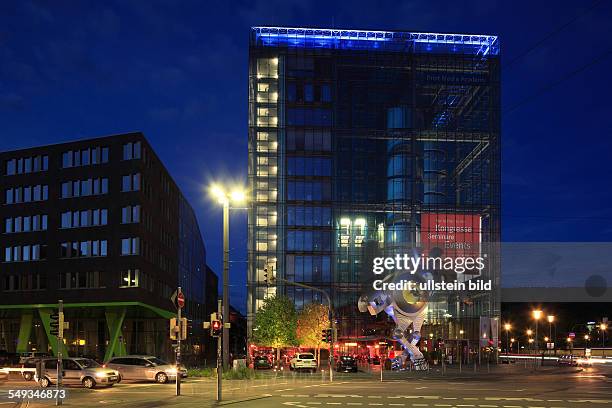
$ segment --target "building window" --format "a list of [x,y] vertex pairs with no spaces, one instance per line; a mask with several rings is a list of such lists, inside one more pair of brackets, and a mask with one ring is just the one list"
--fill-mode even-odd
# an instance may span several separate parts
[[61,198],[68,198],[86,196],[108,194],[108,178],[98,178],[92,179],[77,180],[64,182],[61,185]]
[[48,200],[48,185],[36,185],[34,186],[30,186],[16,187],[10,188],[5,191],[5,204],[25,203],[30,202],[44,201]]
[[108,224],[108,209],[90,209],[89,210],[73,211],[69,211],[61,213],[61,228],[77,228],[82,227],[103,226]]
[[17,159],[11,159],[6,161],[5,173],[8,175],[22,174],[35,172],[48,171],[48,155],[38,155],[36,156],[28,157]]
[[127,206],[122,208],[122,221],[120,221],[124,224],[131,223],[139,223],[140,221],[140,205],[136,205],[132,206]]
[[105,257],[108,255],[107,250],[107,240],[89,240],[85,241],[62,242],[60,246],[62,258],[72,258],[95,257]]
[[140,173],[136,173],[134,174],[128,175],[124,175],[122,178],[122,192],[135,191],[141,190],[140,189],[141,185],[141,180]]
[[139,269],[129,269],[122,272],[120,287],[139,287],[139,277],[140,273]]
[[140,238],[136,237],[131,238],[125,238],[121,240],[121,255],[140,255]]
[[131,142],[123,145],[123,160],[141,159],[141,142]]
[[45,276],[38,273],[32,274],[25,274],[5,275],[3,278],[3,283],[2,290],[6,292],[21,291],[32,291],[41,290],[46,288]]
[[36,214],[38,215],[10,217],[5,219],[4,226],[4,233],[14,233],[36,231],[43,231],[47,230],[48,220],[48,216],[45,214],[40,215]]
[[46,245],[34,244],[32,245],[23,245],[8,247],[5,248],[4,262],[19,262],[36,261],[46,259]]
[[108,163],[109,159],[109,147],[96,147],[94,148],[90,148],[79,150],[70,150],[62,153],[62,168],[66,168],[83,166],[94,165],[104,163]]
[[97,288],[101,287],[100,282],[100,275],[99,271],[73,271],[71,272],[61,272],[59,275],[59,279],[60,289],[74,289]]

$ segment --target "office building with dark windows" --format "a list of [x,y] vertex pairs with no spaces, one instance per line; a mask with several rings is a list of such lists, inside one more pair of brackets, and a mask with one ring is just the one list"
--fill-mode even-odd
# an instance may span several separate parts
[[323,289],[331,295],[337,318],[339,344],[363,346],[369,341],[391,337],[389,317],[374,317],[358,311],[358,301],[372,275],[372,257],[415,251],[452,257],[486,253],[486,267],[476,275],[453,276],[465,282],[477,278],[491,280],[495,289],[435,296],[429,301],[421,345],[429,348],[431,339],[478,339],[484,318],[489,328],[496,326],[500,311],[498,288],[500,273],[499,252],[500,228],[500,50],[498,37],[486,35],[269,27],[252,27],[250,33],[249,66],[249,155],[248,164],[251,202],[248,220],[248,329],[251,334],[255,315],[266,297],[281,293],[293,299],[298,310],[310,302],[325,303],[319,293],[287,284],[266,285],[264,271],[272,271],[277,277]]
[[206,251],[194,212],[142,133],[130,133],[0,153],[1,230],[0,291],[0,349],[11,352],[56,351],[57,343],[50,334],[49,316],[56,311],[58,300],[63,300],[69,328],[65,332],[64,356],[87,355],[107,359],[114,355],[141,353],[168,357],[171,353],[168,319],[176,316],[176,309],[169,298],[180,285],[186,297],[185,314],[191,321],[186,358],[210,352],[201,322],[211,313],[210,304],[216,308],[217,277],[206,263]]

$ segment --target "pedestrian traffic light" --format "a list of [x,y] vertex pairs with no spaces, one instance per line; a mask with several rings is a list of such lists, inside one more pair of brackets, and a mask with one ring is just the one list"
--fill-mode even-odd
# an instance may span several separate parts
[[268,277],[269,277],[268,273],[268,269],[266,268],[264,268],[264,281],[266,286],[269,286],[269,281]]
[[57,312],[59,313],[54,313],[50,315],[50,334],[58,337],[63,339],[64,321],[64,316],[63,312]]
[[211,336],[216,337],[220,337],[222,334],[222,322],[219,320],[213,320],[211,323]]
[[325,329],[323,330],[322,331],[322,341],[326,343],[331,343],[332,341],[332,329]]

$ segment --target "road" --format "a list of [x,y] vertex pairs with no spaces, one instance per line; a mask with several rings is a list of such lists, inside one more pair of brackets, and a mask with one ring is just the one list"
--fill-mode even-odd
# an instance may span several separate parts
[[[380,383],[379,372],[336,375],[335,383],[330,383],[321,373],[307,374],[283,373],[279,376],[269,372],[259,379],[224,381],[224,400],[222,404],[234,407],[364,407],[449,408],[571,408],[612,407],[612,367],[596,367],[584,370],[548,368],[536,373],[516,367],[501,367],[461,373],[450,370],[443,375],[439,372],[423,373],[385,373],[385,380]],[[88,390],[76,387],[68,387],[69,397],[63,404],[67,407],[110,407],[133,408],[156,407],[204,407],[215,406],[215,381],[211,379],[189,379],[183,384],[181,397],[174,396],[174,384],[134,383],[123,382],[111,388]],[[7,400],[7,390],[19,388],[37,388],[35,383],[12,379],[0,385],[0,407],[48,407],[53,405],[53,401],[20,403]]]

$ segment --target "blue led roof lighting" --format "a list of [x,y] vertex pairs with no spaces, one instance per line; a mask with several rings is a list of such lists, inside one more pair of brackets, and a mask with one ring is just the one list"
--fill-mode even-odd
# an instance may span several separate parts
[[254,45],[269,47],[295,47],[341,49],[366,50],[377,50],[395,52],[433,53],[452,53],[482,56],[499,55],[499,41],[497,36],[487,35],[456,34],[382,31],[299,28],[275,27],[251,27],[251,40]]

